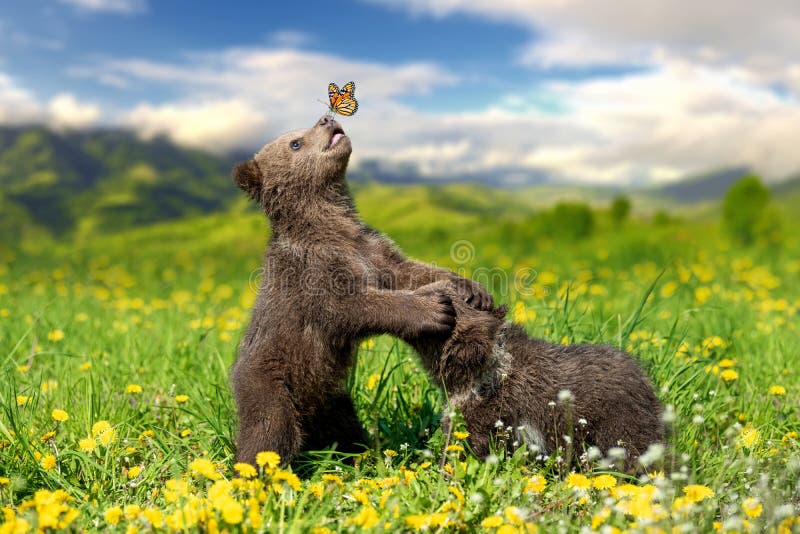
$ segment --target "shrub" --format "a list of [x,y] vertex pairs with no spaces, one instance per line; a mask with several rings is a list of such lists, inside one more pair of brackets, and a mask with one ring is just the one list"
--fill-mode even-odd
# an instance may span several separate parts
[[733,184],[727,191],[723,204],[723,223],[726,229],[733,239],[745,245],[751,244],[755,241],[759,224],[764,215],[770,199],[770,192],[763,184],[760,178],[755,175],[748,175]]

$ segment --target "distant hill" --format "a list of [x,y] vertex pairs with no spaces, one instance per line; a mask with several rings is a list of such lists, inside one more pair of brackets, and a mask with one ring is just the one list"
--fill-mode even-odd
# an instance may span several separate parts
[[132,133],[118,130],[101,130],[60,133],[41,127],[0,127],[0,212],[0,228],[15,230],[14,225],[34,223],[57,235],[82,227],[85,231],[97,227],[111,230],[217,210],[239,195],[228,178],[232,163],[203,152],[179,147],[163,138],[143,141]]
[[414,164],[394,165],[388,165],[376,160],[366,160],[361,162],[357,168],[349,171],[348,178],[351,182],[370,181],[391,184],[439,184],[472,183],[495,187],[516,187],[546,184],[552,182],[549,174],[543,171],[510,166],[495,168],[490,175],[484,171],[454,174],[423,174]]
[[[131,132],[113,129],[59,133],[42,127],[0,127],[0,242],[7,243],[49,235],[58,237],[67,234],[87,237],[160,222],[227,210],[233,205],[249,206],[229,179],[232,163],[251,156],[247,153],[225,158],[175,145],[163,137],[144,141]],[[349,171],[348,177],[366,218],[382,222],[388,216],[398,230],[406,230],[412,238],[420,225],[435,231],[467,221],[492,220],[500,218],[525,219],[559,201],[586,202],[603,209],[616,194],[629,194],[639,214],[659,210],[691,212],[701,206],[711,206],[721,199],[731,184],[750,171],[740,166],[700,175],[660,187],[638,188],[606,187],[550,182],[546,176],[529,173],[517,176],[513,169],[499,170],[492,176],[478,175],[424,177],[413,167],[392,168],[370,160]],[[800,174],[772,187],[777,201],[800,200]]]
[[746,167],[733,167],[689,177],[678,182],[668,184],[658,188],[657,192],[678,201],[687,203],[700,202],[722,198],[730,186],[743,176],[752,171]]

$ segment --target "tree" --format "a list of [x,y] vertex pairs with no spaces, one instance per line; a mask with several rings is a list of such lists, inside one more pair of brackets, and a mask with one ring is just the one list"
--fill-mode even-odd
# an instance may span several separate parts
[[610,207],[610,212],[612,221],[616,226],[620,226],[628,217],[630,213],[632,204],[629,198],[623,195],[621,195],[614,198]]
[[588,237],[592,234],[594,227],[594,216],[590,207],[586,204],[575,202],[560,202],[554,207],[548,218],[549,233],[554,237],[578,240]]
[[728,189],[723,204],[723,223],[732,238],[746,245],[752,244],[756,239],[758,232],[758,226],[766,211],[770,198],[769,190],[763,184],[760,178],[755,175],[749,175],[740,179]]

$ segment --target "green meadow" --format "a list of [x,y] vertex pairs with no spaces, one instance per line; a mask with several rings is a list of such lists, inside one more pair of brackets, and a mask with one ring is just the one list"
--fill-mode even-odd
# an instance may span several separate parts
[[520,191],[457,185],[434,187],[358,183],[352,188],[365,221],[391,236],[409,256],[444,266],[487,283],[498,301],[510,305],[509,319],[524,325],[530,335],[561,343],[607,343],[630,351],[648,372],[665,407],[670,443],[637,478],[618,473],[605,459],[585,454],[577,464],[566,463],[562,452],[537,460],[524,449],[480,459],[469,454],[463,426],[446,440],[438,426],[445,396],[427,378],[411,348],[386,335],[362,342],[348,385],[370,439],[368,453],[347,460],[329,452],[312,453],[285,469],[273,454],[261,454],[258,469],[233,463],[236,420],[228,378],[258,285],[260,261],[269,231],[264,217],[242,199],[220,211],[116,230],[114,217],[99,218],[68,236],[36,231],[21,242],[10,238],[0,254],[0,533],[37,531],[168,532],[270,532],[455,531],[506,534],[514,532],[800,532],[800,334],[800,241],[792,230],[799,222],[792,194],[777,195],[773,207],[784,228],[744,246],[722,228],[719,201],[671,210],[669,216],[654,217],[654,198],[633,196],[633,213],[623,221],[613,221],[605,200],[592,205],[590,228],[561,224],[533,189]]

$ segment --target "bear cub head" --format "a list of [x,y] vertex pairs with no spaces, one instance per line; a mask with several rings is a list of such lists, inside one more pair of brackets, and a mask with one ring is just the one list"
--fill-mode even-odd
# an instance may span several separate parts
[[344,183],[344,176],[352,149],[351,142],[339,123],[326,114],[312,128],[287,132],[266,145],[251,159],[236,166],[233,171],[233,181],[252,198],[258,201],[270,219],[280,216],[281,209],[292,204],[283,199],[301,199],[318,198],[328,192],[338,190]]

